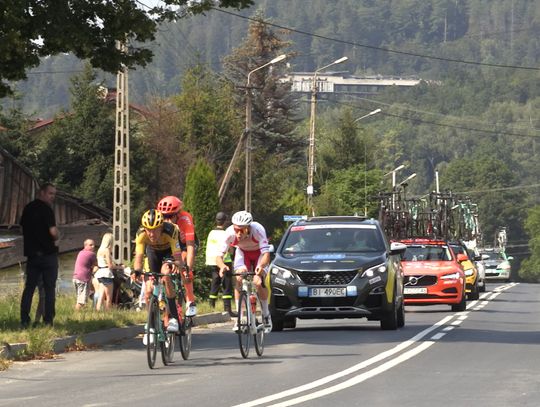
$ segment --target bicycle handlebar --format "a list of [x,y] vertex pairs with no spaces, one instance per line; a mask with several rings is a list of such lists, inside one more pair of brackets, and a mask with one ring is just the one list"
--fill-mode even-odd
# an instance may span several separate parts
[[232,273],[232,276],[243,276],[241,277],[245,278],[249,276],[253,276],[257,274],[254,272],[242,272],[240,273]]

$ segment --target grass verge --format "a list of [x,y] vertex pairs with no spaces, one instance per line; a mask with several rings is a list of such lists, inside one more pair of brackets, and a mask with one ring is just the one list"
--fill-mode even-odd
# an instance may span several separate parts
[[[17,355],[16,360],[26,360],[38,358],[54,357],[53,348],[55,339],[73,335],[81,336],[88,333],[118,327],[130,326],[144,323],[147,316],[146,312],[138,312],[134,310],[126,310],[114,308],[112,310],[99,312],[91,308],[91,301],[86,309],[75,311],[75,296],[66,294],[56,295],[56,312],[54,327],[40,326],[24,329],[20,328],[20,293],[15,292],[0,296],[0,344],[6,343],[10,344],[27,343],[26,351]],[[213,312],[223,311],[222,303],[218,303],[217,309],[212,309],[207,302],[197,301],[198,315]],[[0,357],[0,370],[6,369],[11,362]],[[80,338],[73,350],[85,349],[85,345]],[[35,309],[38,299],[36,294],[33,301],[32,318],[35,314]]]

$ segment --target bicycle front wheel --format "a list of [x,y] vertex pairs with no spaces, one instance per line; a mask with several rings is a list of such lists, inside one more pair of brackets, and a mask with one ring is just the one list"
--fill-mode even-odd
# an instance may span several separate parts
[[184,317],[183,324],[182,329],[181,327],[180,348],[181,354],[183,359],[186,360],[188,359],[190,354],[192,341],[192,330],[193,322],[192,317]]
[[265,337],[264,325],[262,307],[260,299],[256,295],[256,310],[255,315],[252,316],[255,321],[256,329],[256,333],[253,335],[255,347],[256,352],[258,356],[262,356],[264,349],[264,335]]
[[155,365],[157,351],[159,324],[159,307],[156,300],[152,299],[149,306],[146,331],[144,335],[146,335],[147,359],[149,368],[153,369]]
[[243,358],[247,358],[249,354],[250,338],[251,335],[250,330],[250,320],[249,299],[246,292],[242,292],[240,296],[238,311],[237,321],[239,345],[241,354]]

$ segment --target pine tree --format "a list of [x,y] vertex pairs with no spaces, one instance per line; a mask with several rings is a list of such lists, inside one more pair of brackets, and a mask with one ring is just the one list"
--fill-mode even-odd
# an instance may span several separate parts
[[186,179],[186,185],[184,195],[184,207],[192,214],[199,239],[203,241],[213,227],[216,213],[219,211],[219,205],[217,183],[213,170],[204,159],[198,159],[193,166],[189,169]]

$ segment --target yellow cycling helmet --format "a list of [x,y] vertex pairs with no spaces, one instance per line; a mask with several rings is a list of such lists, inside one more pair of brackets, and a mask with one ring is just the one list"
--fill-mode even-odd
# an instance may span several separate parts
[[164,219],[163,214],[159,211],[155,209],[150,209],[144,213],[141,220],[142,226],[146,229],[156,229],[163,225]]

